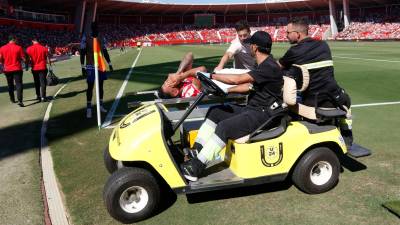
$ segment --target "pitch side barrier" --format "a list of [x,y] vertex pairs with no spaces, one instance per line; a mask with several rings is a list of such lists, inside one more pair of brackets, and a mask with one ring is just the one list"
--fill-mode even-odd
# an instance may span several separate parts
[[[214,44],[229,44],[234,39],[225,39],[223,40],[183,40],[163,41],[146,41],[142,42],[143,44],[143,46],[159,46],[178,45],[195,45]],[[276,42],[287,42],[287,40],[274,39],[273,41]],[[130,47],[136,47],[136,42],[132,42],[134,43],[130,43]]]

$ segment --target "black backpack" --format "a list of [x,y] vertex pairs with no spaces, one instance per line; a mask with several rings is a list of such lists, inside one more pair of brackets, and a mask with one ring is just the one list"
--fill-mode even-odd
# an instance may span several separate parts
[[59,83],[59,79],[58,78],[54,73],[52,69],[53,68],[49,68],[46,79],[47,79],[47,85],[50,86],[55,86]]

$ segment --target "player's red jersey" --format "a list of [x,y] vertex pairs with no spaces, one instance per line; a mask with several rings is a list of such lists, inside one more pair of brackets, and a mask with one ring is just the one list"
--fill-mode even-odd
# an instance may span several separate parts
[[184,79],[181,86],[180,92],[180,96],[181,98],[194,97],[201,93],[200,87],[200,83],[196,78],[192,77],[187,77],[189,78]]

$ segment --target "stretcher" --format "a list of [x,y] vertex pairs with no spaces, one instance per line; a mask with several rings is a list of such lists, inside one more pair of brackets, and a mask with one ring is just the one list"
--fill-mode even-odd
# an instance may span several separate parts
[[[144,105],[155,104],[161,104],[169,110],[166,114],[169,119],[174,122],[180,119],[190,105],[193,104],[197,97],[179,98],[173,98],[167,99],[159,98],[158,90],[149,90],[147,91],[141,91],[128,93],[129,98],[132,96],[136,98],[147,99],[143,100],[130,101],[127,106],[131,109],[135,109]],[[202,101],[192,112],[189,116],[187,120],[190,121],[202,120],[205,116],[207,112],[209,107],[218,104],[245,104],[247,100],[247,95],[239,94],[230,94],[224,97],[212,95],[205,96]],[[222,70],[216,71],[216,73],[223,74],[240,74],[248,72],[250,70],[240,69],[236,69],[228,68]],[[213,81],[221,87],[226,86],[234,86],[232,85],[228,85],[218,81]]]

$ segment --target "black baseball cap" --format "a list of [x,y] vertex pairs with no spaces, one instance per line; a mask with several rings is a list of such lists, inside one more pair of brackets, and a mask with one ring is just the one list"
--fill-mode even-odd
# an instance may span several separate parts
[[256,31],[251,37],[244,40],[244,43],[254,44],[258,46],[258,47],[266,50],[269,52],[271,51],[272,43],[272,39],[271,37],[267,32],[263,31]]

